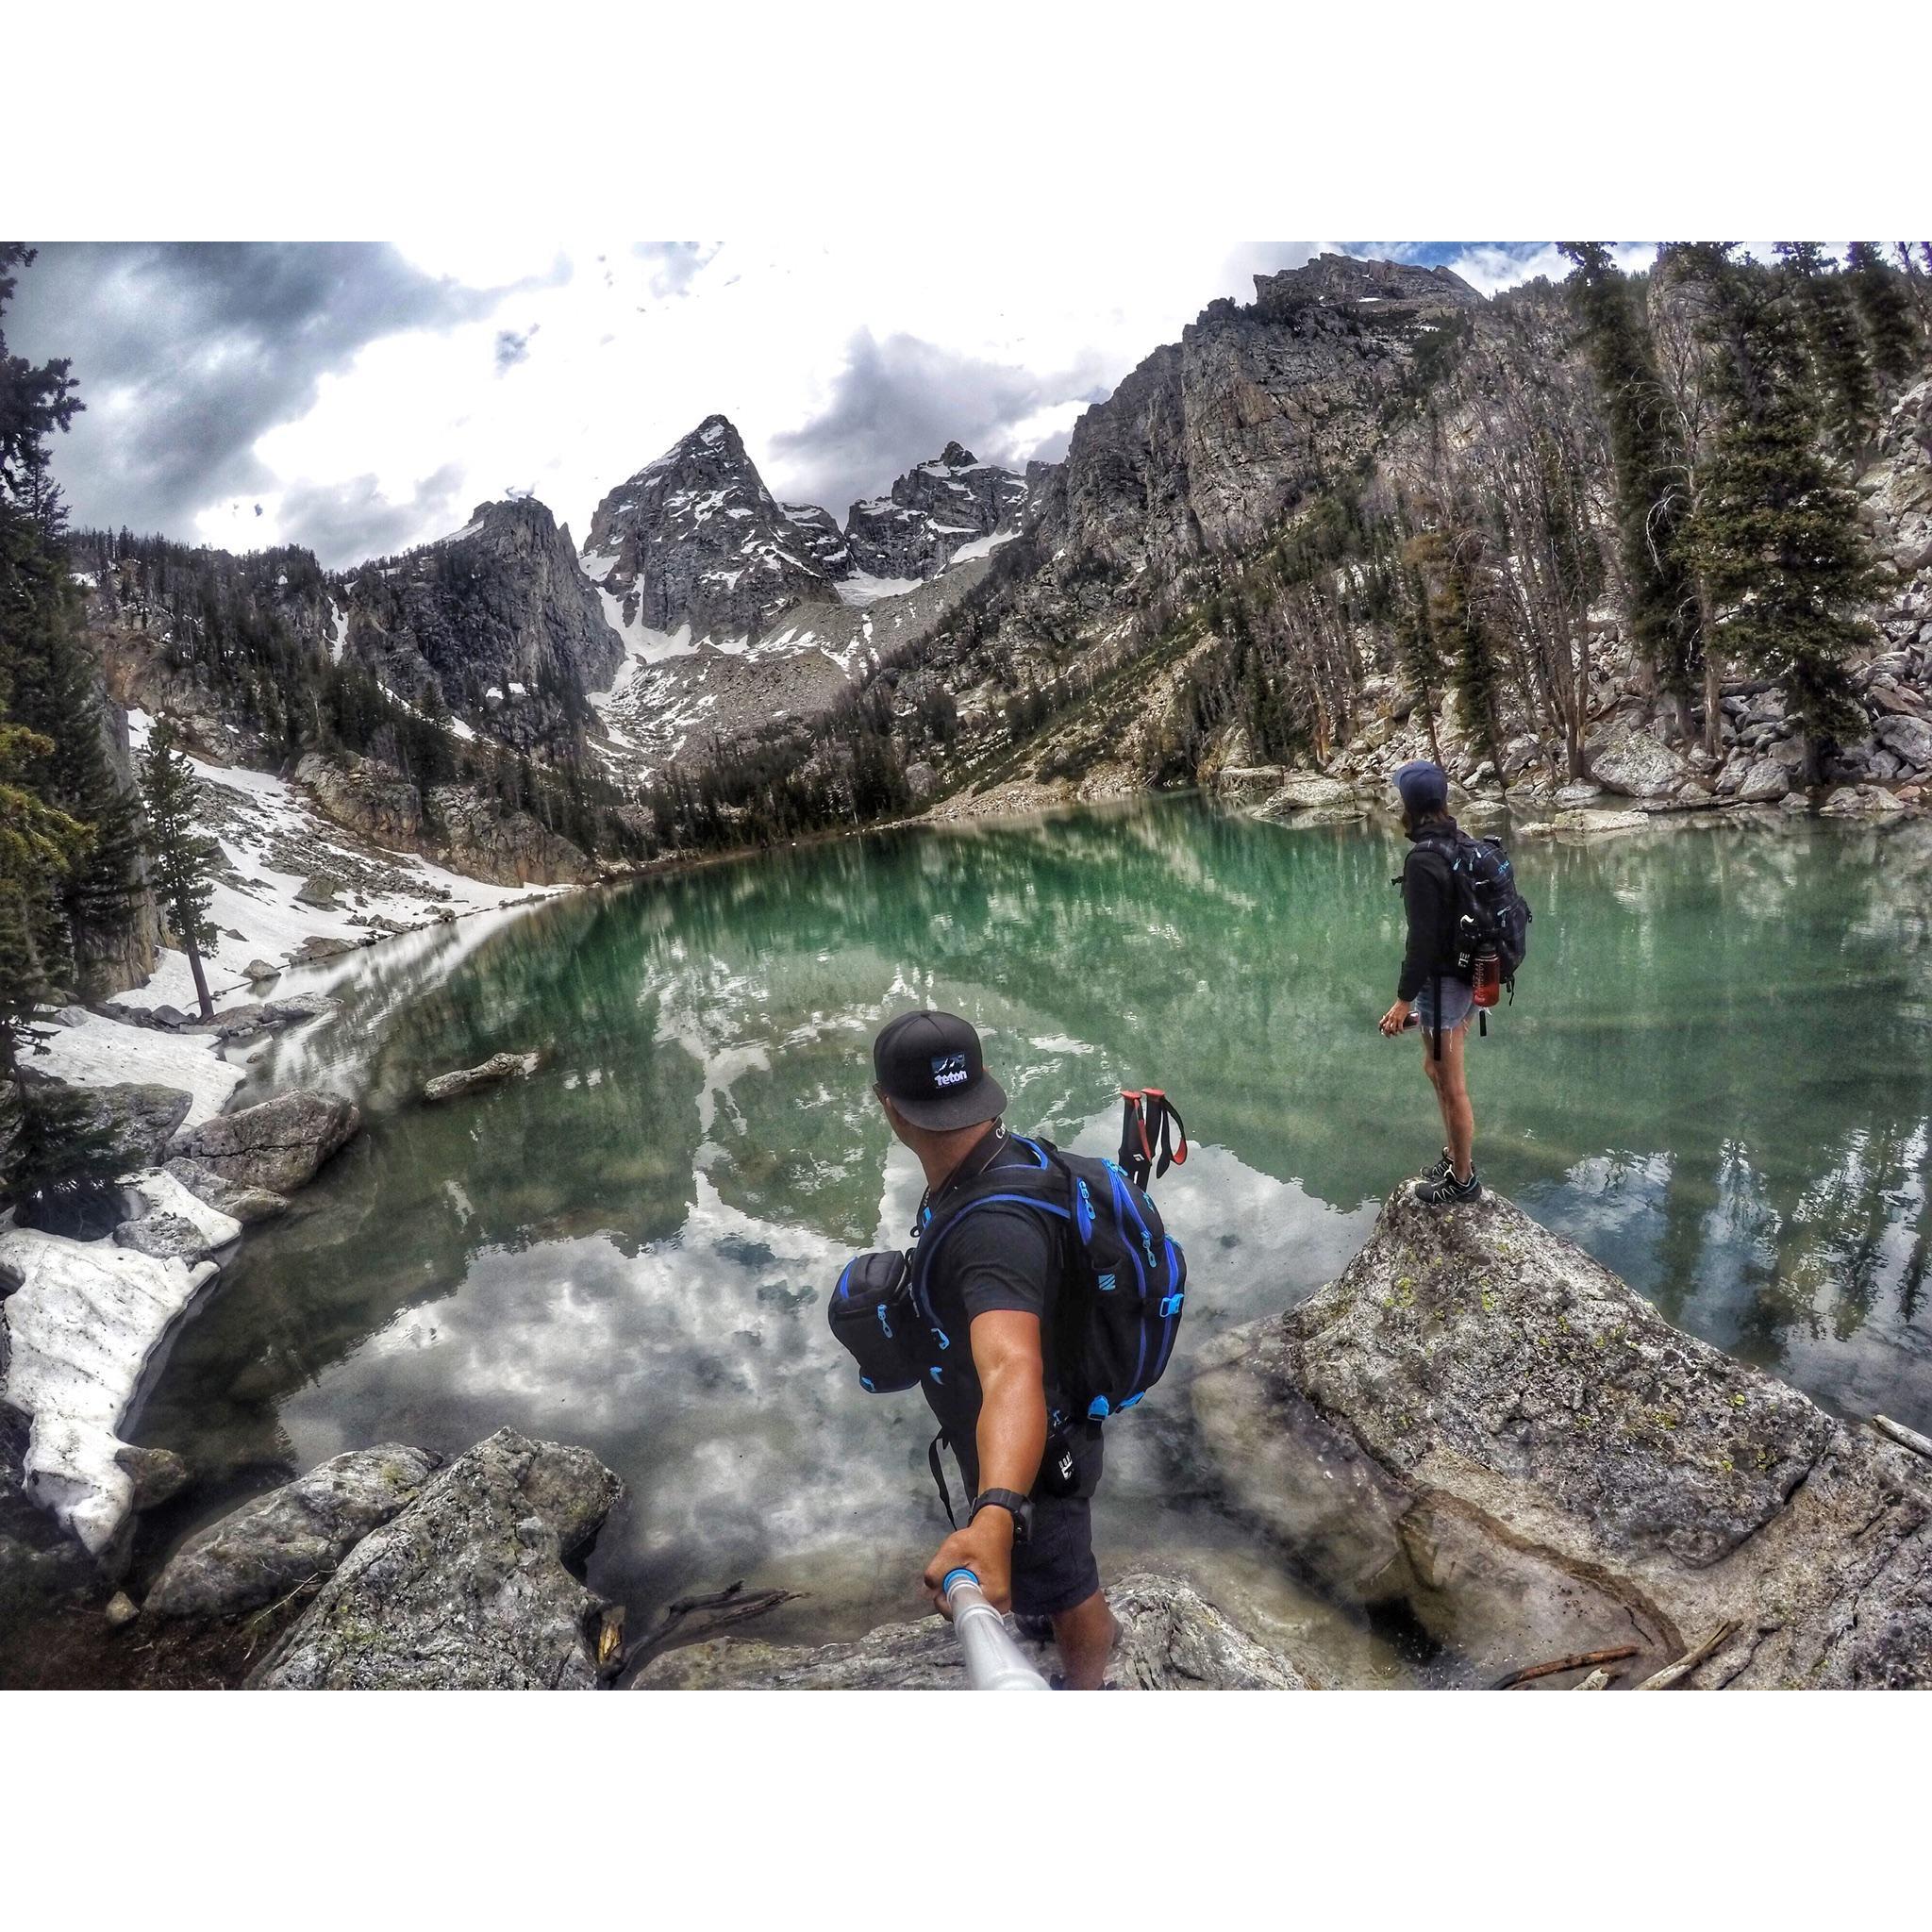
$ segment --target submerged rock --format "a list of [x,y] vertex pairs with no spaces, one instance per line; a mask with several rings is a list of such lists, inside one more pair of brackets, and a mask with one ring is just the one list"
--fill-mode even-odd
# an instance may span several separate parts
[[566,1570],[562,1559],[590,1542],[621,1489],[620,1481],[586,1449],[532,1441],[507,1427],[453,1460],[401,1513],[358,1543],[274,1655],[247,1680],[254,1689],[592,1689],[599,1679],[593,1641],[605,1605]]
[[209,1166],[198,1160],[178,1157],[169,1159],[163,1172],[194,1198],[240,1225],[252,1224],[286,1212],[290,1205],[287,1197],[270,1191],[232,1182]]
[[424,1101],[434,1103],[456,1097],[479,1088],[496,1084],[513,1078],[525,1078],[535,1073],[541,1062],[541,1053],[533,1051],[521,1054],[503,1052],[473,1068],[455,1071],[434,1077],[425,1084],[423,1092]]
[[[944,1619],[935,1615],[912,1623],[881,1626],[857,1641],[816,1648],[775,1646],[754,1640],[722,1638],[673,1650],[654,1659],[637,1678],[635,1689],[967,1689],[958,1647]],[[1138,1573],[1107,1589],[1108,1599],[1122,1625],[1122,1636],[1108,1672],[1108,1686],[1124,1690],[1307,1689],[1309,1682],[1294,1664],[1243,1632],[1185,1583],[1175,1577]],[[1058,1667],[1053,1643],[1021,1637],[1020,1644],[1044,1674]]]
[[156,1258],[197,1259],[208,1254],[210,1245],[207,1237],[196,1224],[177,1214],[159,1212],[123,1222],[112,1230],[115,1244]]
[[[360,1127],[360,1112],[350,1101],[335,1095],[299,1090],[210,1120],[175,1138],[168,1151],[178,1159],[193,1161],[231,1186],[286,1194],[308,1183],[324,1161],[340,1149]],[[198,1193],[186,1175],[176,1175]],[[216,1202],[231,1214],[237,1209]]]
[[189,1465],[177,1453],[164,1448],[124,1444],[115,1450],[115,1463],[129,1475],[132,1485],[131,1507],[137,1513],[152,1508],[171,1500],[187,1487],[192,1478]]
[[1837,1423],[1799,1392],[1675,1329],[1615,1275],[1497,1196],[1447,1212],[1421,1208],[1403,1191],[1391,1199],[1369,1243],[1334,1283],[1288,1314],[1240,1329],[1211,1349],[1192,1388],[1196,1414],[1234,1499],[1350,1593],[1367,1602],[1400,1602],[1485,1676],[1567,1653],[1637,1642],[1627,1682],[1662,1667],[1724,1621],[1738,1630],[1693,1675],[1700,1685],[1857,1687],[1932,1684],[1932,1466],[1891,1443]]
[[438,1459],[411,1446],[386,1444],[338,1456],[258,1498],[197,1533],[171,1558],[144,1601],[148,1613],[167,1617],[225,1617],[276,1602],[310,1579],[329,1576],[359,1540],[395,1516],[415,1498],[436,1467]]

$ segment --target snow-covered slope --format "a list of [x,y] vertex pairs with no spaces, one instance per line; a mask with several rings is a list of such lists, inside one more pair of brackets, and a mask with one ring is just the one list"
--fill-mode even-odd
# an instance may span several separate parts
[[[367,849],[317,812],[299,788],[272,774],[192,759],[205,808],[204,829],[218,840],[223,862],[209,911],[221,936],[215,956],[204,963],[218,1005],[242,995],[248,985],[246,967],[258,959],[280,968],[316,941],[355,947],[442,917],[479,911],[562,888],[499,887],[463,876],[414,855]],[[158,970],[143,987],[118,996],[127,1005],[194,1009],[193,987],[185,954],[165,948]],[[144,711],[128,712],[130,741],[143,746],[153,723]]]

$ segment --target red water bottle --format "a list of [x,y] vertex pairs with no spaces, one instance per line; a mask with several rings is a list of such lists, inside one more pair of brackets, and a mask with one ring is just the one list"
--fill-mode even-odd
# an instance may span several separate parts
[[1472,1001],[1475,1008],[1492,1008],[1498,1003],[1500,992],[1500,958],[1493,946],[1486,946],[1475,957],[1472,985]]

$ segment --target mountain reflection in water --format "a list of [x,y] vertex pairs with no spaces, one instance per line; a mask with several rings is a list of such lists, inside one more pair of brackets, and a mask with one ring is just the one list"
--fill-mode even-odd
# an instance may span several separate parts
[[[943,1527],[925,1470],[926,1412],[916,1398],[867,1399],[824,1325],[824,1297],[850,1251],[903,1240],[920,1183],[870,1098],[869,1038],[891,1012],[930,1000],[979,1024],[1019,1127],[1110,1152],[1121,1085],[1173,1089],[1200,1144],[1158,1191],[1191,1260],[1190,1317],[1174,1373],[1138,1415],[1113,1426],[1100,1519],[1103,1562],[1177,1565],[1307,1655],[1397,1679],[1405,1667],[1348,1615],[1309,1599],[1248,1527],[1223,1512],[1188,1420],[1187,1356],[1220,1328],[1294,1303],[1333,1275],[1366,1235],[1390,1187],[1434,1158],[1439,1139],[1415,1042],[1377,1037],[1401,946],[1400,840],[1378,828],[1288,832],[1178,798],[1025,824],[901,832],[658,879],[444,929],[325,969],[341,1015],[275,1045],[254,1084],[335,1084],[362,1101],[369,1126],[285,1220],[252,1235],[155,1380],[137,1434],[182,1452],[203,1477],[189,1505],[155,1524],[142,1563],[239,1496],[347,1447],[391,1440],[454,1452],[502,1424],[589,1445],[625,1478],[631,1495],[600,1541],[591,1575],[646,1624],[671,1596],[743,1577],[813,1591],[768,1634],[796,1641],[920,1610],[916,1574]],[[1518,847],[1536,922],[1520,998],[1470,1050],[1485,1177],[1629,1280],[1673,1320],[1845,1409],[1932,1428],[1925,1168],[1932,1099],[1932,828],[1802,824]],[[534,1045],[550,1053],[537,1077],[437,1108],[415,1099],[427,1075]]]

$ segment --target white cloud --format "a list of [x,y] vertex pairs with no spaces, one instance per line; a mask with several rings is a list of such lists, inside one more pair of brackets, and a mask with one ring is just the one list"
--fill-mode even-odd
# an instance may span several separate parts
[[[211,493],[180,537],[230,544],[311,541],[329,564],[351,564],[359,531],[380,529],[399,545],[429,540],[475,503],[529,486],[581,538],[596,501],[714,409],[733,418],[775,493],[793,501],[819,490],[836,514],[956,434],[991,460],[1058,455],[1079,412],[1218,297],[1250,298],[1253,275],[1296,265],[1328,244],[1100,233],[963,236],[940,227],[881,246],[877,242],[556,244],[509,237],[404,243],[409,272],[431,276],[465,299],[399,316],[396,331],[349,343],[292,403],[302,413],[266,425],[247,452],[246,483]],[[1550,244],[1404,244],[1386,252],[1444,260],[1486,291],[1564,267]],[[901,345],[889,374],[899,393],[870,442],[854,416],[854,344]],[[925,368],[939,386],[927,408],[907,407],[906,385]],[[823,454],[828,423],[844,434],[836,462]],[[108,516],[75,491],[75,517]],[[955,379],[961,422],[949,421]],[[1649,258],[1633,243],[1626,264]]]

